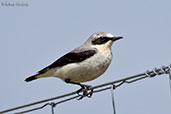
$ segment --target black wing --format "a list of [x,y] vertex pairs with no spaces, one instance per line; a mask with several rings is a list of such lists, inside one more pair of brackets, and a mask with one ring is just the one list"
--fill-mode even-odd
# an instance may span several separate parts
[[38,72],[40,74],[47,72],[49,69],[57,67],[61,67],[70,63],[77,63],[81,62],[94,55],[96,52],[95,50],[88,50],[86,51],[81,52],[77,53],[73,52],[68,53],[57,60],[53,63],[47,67],[43,69]]

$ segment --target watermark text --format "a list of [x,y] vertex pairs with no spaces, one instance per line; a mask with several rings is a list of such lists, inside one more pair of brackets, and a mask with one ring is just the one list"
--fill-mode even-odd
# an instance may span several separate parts
[[29,6],[28,2],[1,2],[1,6],[2,6],[6,7],[4,6],[8,7],[7,6],[11,7],[20,6],[18,7],[23,6]]

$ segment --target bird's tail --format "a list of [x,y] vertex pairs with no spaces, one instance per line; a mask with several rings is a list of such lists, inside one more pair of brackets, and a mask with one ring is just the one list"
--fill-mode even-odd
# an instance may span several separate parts
[[36,79],[40,78],[42,76],[40,74],[36,74],[36,75],[31,76],[25,79],[26,82],[29,82]]

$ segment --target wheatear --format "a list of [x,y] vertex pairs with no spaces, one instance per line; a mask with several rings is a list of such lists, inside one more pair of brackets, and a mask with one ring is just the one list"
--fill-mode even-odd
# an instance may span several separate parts
[[97,32],[99,33],[95,33],[92,35],[90,37],[84,44],[68,53],[63,56],[50,65],[39,71],[37,74],[27,78],[26,79],[27,82],[40,78],[49,77],[55,77],[59,78],[67,83],[70,83],[80,85],[82,89],[85,89],[85,85],[84,85],[80,83],[90,81],[95,79],[104,73],[110,64],[112,60],[112,54],[111,47],[113,43],[117,40],[122,39],[122,37],[117,37],[112,35],[112,34],[104,32]]

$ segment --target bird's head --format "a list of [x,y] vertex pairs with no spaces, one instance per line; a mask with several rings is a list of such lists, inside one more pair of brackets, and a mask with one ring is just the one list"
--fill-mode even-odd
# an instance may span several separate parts
[[97,47],[102,48],[111,49],[111,47],[113,43],[114,42],[123,38],[124,37],[118,36],[113,36],[112,34],[105,32],[97,32],[99,33],[94,33],[88,40],[89,43],[91,43],[91,46],[94,47],[99,48]]

